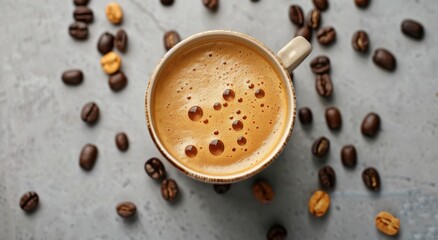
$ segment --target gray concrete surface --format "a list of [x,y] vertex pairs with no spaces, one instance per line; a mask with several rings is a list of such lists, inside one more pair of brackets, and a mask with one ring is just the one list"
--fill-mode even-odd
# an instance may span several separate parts
[[[1,0],[0,15],[0,70],[0,239],[176,239],[264,239],[266,231],[272,223],[281,223],[288,229],[290,239],[387,239],[374,228],[374,215],[383,210],[391,212],[401,219],[401,232],[397,239],[438,239],[438,132],[438,66],[437,1],[426,0],[374,1],[367,10],[358,10],[351,0],[332,0],[329,11],[323,13],[323,25],[334,25],[339,38],[334,46],[322,49],[314,40],[314,51],[310,57],[326,53],[332,60],[332,75],[336,93],[331,101],[319,98],[314,89],[314,77],[308,68],[309,59],[294,73],[299,107],[308,106],[314,111],[314,123],[309,130],[297,123],[292,139],[279,159],[260,175],[272,182],[276,193],[275,202],[264,207],[254,200],[250,189],[253,179],[236,184],[223,196],[215,194],[211,186],[187,178],[166,163],[170,176],[179,182],[183,197],[176,204],[169,204],[161,198],[158,184],[147,177],[143,169],[144,160],[159,154],[152,143],[145,126],[143,99],[148,77],[163,54],[162,37],[165,30],[177,29],[183,37],[208,29],[230,29],[249,34],[259,39],[276,51],[292,37],[295,29],[288,20],[288,6],[295,1],[308,12],[312,6],[310,0],[262,0],[256,4],[246,0],[223,0],[217,13],[212,14],[203,7],[200,0],[179,0],[171,7],[162,7],[157,0],[119,0],[125,12],[125,20],[122,26],[130,36],[129,52],[123,55],[123,69],[129,78],[129,85],[121,93],[112,93],[107,84],[107,78],[100,68],[96,43],[99,35],[105,31],[115,32],[119,28],[110,24],[104,16],[104,6],[110,1],[90,0],[96,21],[90,26],[91,35],[88,41],[76,42],[67,35],[67,27],[72,21],[73,5],[70,0]],[[307,201],[312,192],[318,188],[317,169],[324,164],[333,165],[338,177],[336,189],[331,193],[332,203],[328,216],[322,219],[315,219],[307,213]],[[394,52],[399,63],[396,73],[387,73],[373,65],[371,55],[361,56],[352,50],[350,40],[354,30],[367,29],[371,39],[371,48],[384,47]],[[380,113],[382,120],[382,130],[376,139],[368,140],[361,136],[359,126],[363,116],[370,111]],[[86,174],[78,166],[78,157],[81,147],[88,142],[98,145],[100,152],[98,162],[92,172]],[[419,43],[400,34],[399,25],[404,18],[419,19],[426,28],[426,38]],[[326,162],[315,161],[309,152],[312,140],[323,134],[333,141],[330,155]],[[371,193],[362,185],[361,172],[366,166],[374,166],[380,171],[383,184],[381,193]],[[87,127],[79,118],[80,108],[89,100],[97,101],[101,109],[101,121],[94,127]],[[326,127],[323,112],[328,105],[336,105],[342,112],[344,124],[340,133],[332,133]],[[341,146],[348,143],[356,144],[360,162],[355,170],[347,170],[340,164],[339,153]],[[19,197],[28,190],[39,192],[42,206],[34,214],[25,215],[18,206]],[[115,214],[115,205],[125,199],[138,204],[138,218],[131,222],[124,221]],[[77,87],[67,87],[60,80],[61,73],[68,68],[82,68],[85,74],[85,82]],[[114,137],[117,131],[126,131],[132,144],[128,152],[122,154],[115,148]]]

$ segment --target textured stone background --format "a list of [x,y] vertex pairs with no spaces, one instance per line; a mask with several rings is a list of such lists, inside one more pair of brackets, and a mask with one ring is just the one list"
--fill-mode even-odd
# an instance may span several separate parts
[[[129,52],[123,56],[123,69],[129,78],[129,85],[121,93],[113,93],[108,87],[107,78],[100,68],[96,43],[101,32],[118,30],[104,18],[104,10],[107,0],[90,0],[96,21],[90,26],[91,35],[88,41],[76,42],[67,35],[67,27],[72,21],[72,0],[1,0],[0,15],[0,70],[0,239],[241,239],[264,239],[266,231],[274,222],[282,223],[289,230],[289,239],[387,239],[374,228],[374,216],[381,210],[390,211],[400,218],[402,229],[399,239],[438,239],[438,136],[437,132],[438,118],[438,44],[437,23],[438,1],[426,0],[373,1],[367,10],[358,10],[351,0],[332,0],[329,11],[323,13],[323,25],[334,25],[339,38],[334,46],[322,49],[314,40],[314,52],[294,74],[299,107],[308,106],[314,111],[314,125],[308,130],[297,124],[292,138],[283,154],[273,165],[260,174],[273,184],[277,195],[273,204],[262,206],[253,199],[251,189],[252,179],[234,185],[226,195],[216,195],[211,186],[189,179],[166,164],[170,175],[179,182],[183,196],[176,204],[169,204],[161,198],[158,184],[147,177],[143,169],[144,160],[158,155],[145,127],[143,99],[149,75],[164,53],[162,37],[166,30],[177,29],[183,37],[208,29],[230,29],[249,34],[259,39],[276,51],[292,37],[295,29],[288,20],[288,6],[294,2],[300,4],[307,13],[312,7],[311,0],[261,0],[258,4],[245,0],[223,0],[218,13],[212,14],[203,7],[200,0],[179,0],[171,7],[162,7],[157,0],[119,0],[126,15],[123,25],[130,37]],[[331,193],[332,203],[328,216],[322,219],[315,219],[307,213],[307,201],[312,192],[318,188],[317,169],[324,164],[332,165],[338,174],[337,188]],[[373,65],[371,55],[361,56],[352,50],[350,40],[354,30],[367,29],[371,39],[371,48],[384,47],[394,52],[399,63],[396,73],[387,73]],[[309,59],[323,53],[331,57],[335,94],[331,101],[319,98],[314,89],[314,77],[308,68]],[[368,140],[361,136],[359,126],[363,116],[374,110],[382,116],[382,130],[376,139]],[[81,147],[90,141],[99,147],[99,159],[93,171],[87,174],[78,167],[78,157]],[[428,33],[423,41],[417,42],[407,38],[399,30],[401,21],[406,18],[419,19]],[[372,193],[364,188],[360,175],[365,166],[374,166],[380,171],[383,184],[381,193]],[[331,133],[326,126],[322,112],[329,105],[337,105],[343,114],[344,124],[340,133]],[[101,109],[101,121],[94,127],[87,127],[79,118],[81,106],[91,100],[96,101]],[[329,158],[323,163],[312,158],[310,148],[312,141],[321,135],[331,138],[332,146]],[[33,215],[26,215],[17,207],[20,196],[29,189],[40,193],[41,206]],[[359,156],[359,163],[355,170],[347,170],[340,165],[339,154],[341,145],[355,143]],[[115,214],[115,205],[121,200],[131,200],[139,206],[138,219],[127,223]],[[67,87],[60,80],[61,73],[68,68],[82,68],[85,74],[85,82],[77,87]],[[114,137],[117,131],[126,131],[132,143],[129,152],[121,153],[115,148]]]

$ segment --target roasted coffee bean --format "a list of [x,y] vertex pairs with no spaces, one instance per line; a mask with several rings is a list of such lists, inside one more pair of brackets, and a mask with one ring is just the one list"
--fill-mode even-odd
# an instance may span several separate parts
[[121,57],[115,53],[113,52],[109,52],[102,57],[100,61],[103,71],[108,74],[113,74],[119,71],[119,70],[121,66]]
[[313,117],[312,111],[308,107],[304,107],[300,109],[299,108],[298,115],[299,119],[302,125],[308,125],[312,123]]
[[108,20],[113,24],[119,24],[122,22],[123,18],[123,12],[121,7],[118,3],[112,2],[106,6],[105,12]]
[[356,6],[362,8],[366,8],[369,4],[371,0],[355,0],[355,2]]
[[120,29],[116,34],[114,41],[115,46],[118,50],[122,52],[126,52],[128,44],[128,36],[126,32],[122,29]]
[[100,53],[105,55],[113,50],[114,41],[114,37],[111,33],[107,32],[104,32],[100,37],[98,41],[97,48]]
[[95,124],[97,121],[99,117],[99,109],[96,103],[92,102],[88,102],[90,103],[85,104],[82,110],[81,115],[81,119],[85,122],[89,124]]
[[72,85],[77,85],[83,82],[83,74],[81,70],[75,69],[71,69],[73,70],[68,70],[62,73],[62,80],[65,84]]
[[391,214],[387,212],[382,211],[376,216],[375,221],[376,228],[385,234],[391,236],[397,235],[399,231],[400,227],[400,220]]
[[390,71],[394,71],[396,68],[396,60],[393,54],[387,50],[382,48],[378,48],[380,49],[376,49],[373,56],[373,60],[376,65],[386,70]]
[[79,163],[80,167],[85,170],[91,170],[94,166],[96,162],[98,154],[98,150],[96,146],[92,144],[86,144],[82,149],[80,154]]
[[291,22],[297,26],[302,27],[304,24],[304,17],[303,12],[301,7],[297,5],[291,5],[289,9],[289,18]]
[[216,193],[220,194],[224,194],[225,193],[230,189],[231,185],[232,184],[214,184],[213,186]]
[[181,41],[181,39],[179,35],[176,31],[169,31],[165,33],[164,38],[164,44],[165,48],[167,51],[169,50]]
[[329,151],[330,147],[330,141],[325,137],[321,137],[317,139],[316,139],[313,144],[312,147],[312,154],[316,157],[321,158],[325,156],[326,156]]
[[357,162],[357,155],[355,147],[352,145],[347,145],[343,147],[341,151],[341,160],[343,165],[350,168],[355,167]]
[[152,158],[148,160],[147,160],[144,167],[147,174],[147,175],[153,179],[158,180],[164,178],[165,174],[166,174],[164,165],[163,164],[158,158]]
[[277,225],[273,225],[268,231],[266,236],[267,238],[267,240],[285,240],[287,237],[287,230],[281,225],[275,224]]
[[202,0],[203,3],[205,7],[212,11],[217,10],[219,4],[219,0]]
[[179,189],[177,184],[175,180],[171,179],[166,179],[162,181],[161,185],[161,189],[162,197],[167,201],[171,201],[175,200],[178,196],[179,192]]
[[331,130],[336,130],[341,128],[342,123],[342,119],[341,114],[338,108],[334,107],[330,107],[326,109],[325,114],[327,125]]
[[320,27],[321,19],[321,14],[319,10],[318,9],[314,9],[309,12],[307,20],[307,24],[310,28],[315,29],[319,28]]
[[255,181],[252,188],[253,194],[256,200],[261,203],[264,204],[265,204],[269,203],[273,201],[275,195],[272,187],[267,181],[262,179],[259,179]]
[[322,11],[326,10],[327,9],[329,5],[328,0],[313,0],[313,3],[315,7]]
[[137,209],[135,204],[131,202],[120,202],[116,207],[117,214],[121,217],[125,218],[129,218],[135,215]]
[[310,66],[313,73],[318,74],[328,73],[329,72],[331,67],[329,58],[326,56],[321,55],[316,57],[310,62]]
[[26,193],[21,197],[19,204],[22,210],[26,212],[31,212],[35,210],[38,206],[39,202],[39,197],[37,193],[31,191]]
[[77,6],[84,6],[88,4],[89,2],[89,0],[73,0],[74,4]]
[[70,36],[76,39],[81,40],[86,39],[88,36],[88,27],[86,23],[82,22],[75,22],[69,26],[69,32]]
[[370,168],[366,168],[362,173],[362,178],[365,185],[368,189],[375,191],[379,189],[381,184],[380,183],[380,177],[376,169],[372,167],[368,167]]
[[116,133],[115,142],[117,147],[120,151],[124,151],[128,150],[129,146],[129,140],[126,134],[127,133],[122,132],[117,134]]
[[296,31],[295,36],[300,36],[304,37],[307,41],[311,42],[312,34],[312,30],[306,25],[300,28]]
[[161,4],[165,6],[169,6],[173,4],[174,2],[174,0],[160,0]]
[[114,74],[109,77],[109,84],[110,88],[114,91],[119,91],[123,89],[127,84],[127,78],[123,72],[121,71],[118,72]]
[[369,45],[369,39],[367,33],[364,31],[358,31],[356,32],[355,32],[352,38],[352,43],[353,49],[359,52],[363,52],[364,53],[368,51]]
[[334,87],[330,77],[328,74],[321,74],[323,75],[318,75],[316,76],[316,80],[315,87],[318,94],[322,97],[329,97],[332,95]]
[[336,39],[336,32],[334,28],[332,27],[325,27],[321,29],[320,29],[317,34],[317,39],[320,44],[326,46],[332,44]]
[[424,37],[424,29],[421,23],[418,22],[414,20],[408,19],[407,19],[403,21],[401,25],[401,29],[404,34],[409,37],[420,40],[421,39]]
[[314,192],[310,199],[308,203],[308,208],[310,213],[315,216],[317,217],[321,217],[325,215],[328,210],[330,206],[330,199],[329,195],[326,192],[319,190],[315,192]]
[[73,13],[74,20],[87,23],[89,23],[93,22],[94,17],[93,13],[91,9],[85,6],[77,6]]
[[336,176],[335,172],[333,168],[329,166],[325,166],[321,168],[318,173],[319,181],[322,187],[329,188],[329,189],[334,188],[336,181]]
[[364,118],[362,122],[361,129],[362,134],[369,137],[375,137],[378,132],[380,128],[380,118],[378,114],[374,113],[368,113]]

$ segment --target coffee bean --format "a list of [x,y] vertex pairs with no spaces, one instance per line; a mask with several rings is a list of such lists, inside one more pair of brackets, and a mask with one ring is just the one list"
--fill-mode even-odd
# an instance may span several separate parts
[[81,119],[85,122],[89,124],[95,124],[97,121],[99,117],[99,109],[96,103],[92,102],[88,102],[90,103],[85,104],[82,110],[81,115]]
[[114,91],[119,91],[123,89],[127,84],[127,78],[123,72],[121,71],[118,72],[114,74],[109,77],[109,84],[110,88]]
[[171,201],[175,200],[178,196],[179,192],[179,189],[177,184],[175,180],[171,179],[166,179],[162,181],[161,185],[161,189],[162,197],[167,201]]
[[361,8],[365,8],[369,5],[370,1],[371,0],[355,0],[355,2],[356,6]]
[[272,187],[267,181],[262,179],[259,179],[254,182],[252,190],[253,190],[253,194],[256,200],[263,204],[265,204],[269,203],[273,201],[275,195]]
[[322,158],[326,156],[329,151],[330,147],[330,141],[325,137],[321,137],[317,139],[316,139],[313,144],[312,147],[312,153],[315,157]]
[[304,24],[304,17],[303,12],[301,7],[297,5],[291,5],[289,9],[289,18],[291,22],[297,26],[302,27]]
[[304,108],[299,109],[298,114],[299,119],[301,123],[301,124],[306,125],[310,125],[312,123],[313,117],[312,111],[307,107],[302,107]]
[[364,53],[368,51],[369,45],[369,39],[367,33],[364,31],[358,31],[356,32],[355,32],[352,38],[352,45],[354,50]]
[[173,4],[174,2],[174,0],[160,0],[161,4],[165,6],[169,6]]
[[118,3],[112,2],[106,6],[106,7],[105,11],[107,19],[113,24],[119,24],[122,22],[123,18],[123,12],[121,7]]
[[400,220],[392,215],[391,213],[386,212],[382,211],[376,216],[375,221],[376,228],[385,234],[391,236],[397,235],[399,231],[400,227]]
[[63,71],[62,78],[63,82],[68,85],[79,85],[83,80],[83,74],[81,70],[75,69],[71,69],[73,70],[68,70],[64,72]]
[[260,0],[251,0],[251,2],[258,2]]
[[39,202],[39,197],[37,193],[31,191],[26,193],[21,197],[19,204],[22,210],[26,212],[31,212],[35,210],[38,206]]
[[115,38],[114,43],[117,49],[122,52],[126,52],[128,44],[128,36],[126,32],[122,29],[120,29],[116,34]]
[[366,168],[362,173],[362,178],[365,185],[368,189],[375,191],[379,189],[381,184],[380,183],[380,177],[376,169],[372,167],[368,167],[370,168]]
[[320,29],[317,34],[317,39],[320,44],[326,46],[332,44],[336,39],[336,32],[334,28],[332,27],[325,27],[321,29]]
[[407,19],[402,22],[401,27],[402,32],[407,36],[418,40],[422,39],[424,36],[424,29],[421,23],[418,22],[414,20],[408,19]]
[[312,35],[312,31],[309,27],[305,25],[306,26],[304,26],[300,28],[296,31],[295,36],[300,36],[304,37],[307,41],[311,42]]
[[102,57],[100,61],[103,71],[108,74],[113,74],[119,71],[119,70],[121,66],[121,57],[115,53],[113,52],[109,52]]
[[121,217],[125,218],[129,218],[135,215],[137,209],[135,204],[131,202],[120,202],[116,207],[117,214]]
[[84,6],[88,4],[89,2],[89,0],[73,0],[74,4],[77,6]]
[[92,144],[88,144],[84,146],[81,151],[79,160],[79,164],[81,168],[88,171],[92,169],[94,166],[96,162],[98,154],[98,150],[96,146]]
[[355,147],[352,145],[347,145],[343,147],[341,151],[341,160],[343,165],[350,168],[355,167],[357,162],[357,155]]
[[340,111],[335,107],[330,107],[326,109],[325,114],[327,125],[331,130],[336,130],[341,128],[342,123],[342,119]]
[[378,114],[374,113],[368,113],[364,118],[362,122],[361,129],[362,134],[369,137],[373,137],[377,135],[379,128],[380,130],[380,118]]
[[69,27],[69,32],[70,36],[76,39],[81,40],[86,39],[88,36],[88,27],[86,23],[82,22],[74,22],[76,23],[72,23]]
[[164,44],[165,48],[167,51],[171,49],[173,47],[178,43],[182,40],[181,39],[179,35],[176,31],[169,31],[165,33],[164,38]]
[[321,19],[321,14],[319,10],[318,9],[314,9],[309,12],[307,20],[307,24],[310,28],[315,29],[319,28],[320,27]]
[[230,189],[231,185],[232,184],[214,184],[213,186],[216,193],[220,194],[224,194],[225,193]]
[[268,231],[266,236],[267,238],[267,240],[285,240],[287,237],[287,230],[281,225],[275,224],[277,225],[273,225]]
[[127,136],[126,133],[122,132],[120,133],[118,133],[115,138],[116,145],[120,151],[124,151],[128,150],[129,146],[129,141]]
[[327,9],[329,5],[328,0],[313,0],[313,3],[315,7],[322,11],[326,10]]
[[210,10],[214,11],[217,10],[219,4],[219,0],[202,0],[203,3],[205,7],[209,9]]
[[315,192],[314,192],[310,199],[309,198],[308,206],[309,212],[313,215],[317,217],[321,217],[325,215],[328,210],[330,206],[330,199],[329,195],[326,192],[319,190]]
[[321,168],[318,173],[319,179],[320,185],[326,188],[334,188],[336,181],[336,176],[335,172],[333,168],[329,166],[325,166]]
[[153,179],[157,180],[162,179],[165,175],[165,168],[163,164],[159,159],[155,158],[150,158],[152,159],[147,160],[144,167],[147,174],[147,175]]
[[382,48],[378,48],[380,49],[376,49],[373,56],[373,60],[376,65],[386,70],[390,71],[394,71],[396,68],[396,60],[393,54],[387,50]]
[[79,6],[74,10],[73,15],[74,19],[77,21],[88,23],[94,22],[93,21],[94,17],[91,9],[85,6]]
[[310,62],[310,66],[313,73],[318,74],[328,73],[329,72],[331,67],[329,58],[326,56],[321,55],[316,57]]
[[98,41],[97,46],[98,51],[102,54],[106,54],[112,51],[113,49],[114,41],[114,37],[111,33],[107,32],[104,32],[100,37]]
[[334,87],[330,77],[328,74],[321,74],[323,75],[318,75],[316,76],[316,80],[315,87],[318,94],[322,97],[329,97],[332,95]]

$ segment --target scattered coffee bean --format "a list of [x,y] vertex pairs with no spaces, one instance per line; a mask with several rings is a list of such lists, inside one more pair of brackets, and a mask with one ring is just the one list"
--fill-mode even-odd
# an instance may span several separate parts
[[166,179],[162,181],[161,185],[161,189],[162,197],[167,201],[171,201],[175,200],[178,196],[179,192],[178,186],[175,180],[171,179]]
[[115,38],[114,43],[117,49],[122,52],[126,52],[128,44],[128,36],[126,32],[122,29],[120,29],[116,34]]
[[89,0],[73,0],[74,4],[77,6],[84,6],[88,4],[89,2]]
[[117,148],[121,151],[125,151],[128,150],[129,146],[129,141],[127,136],[126,133],[122,132],[117,134],[116,135],[115,140]]
[[109,84],[110,88],[114,91],[119,91],[123,89],[127,84],[127,78],[123,72],[121,71],[118,72],[114,74],[109,77]]
[[327,125],[331,130],[336,130],[341,128],[342,123],[342,119],[341,114],[338,108],[334,107],[330,107],[326,109],[325,114]]
[[326,46],[332,44],[336,39],[336,32],[334,28],[332,27],[325,27],[321,29],[320,29],[317,34],[317,39],[320,44]]
[[407,19],[403,21],[401,25],[401,29],[404,34],[409,37],[420,40],[421,39],[424,37],[424,29],[421,23],[418,22],[414,20],[408,19]]
[[94,166],[96,162],[98,154],[98,150],[96,146],[92,144],[88,144],[84,146],[81,151],[79,160],[79,164],[81,168],[88,171],[92,169]]
[[333,168],[329,166],[325,166],[321,168],[318,173],[320,185],[324,187],[330,189],[334,188],[336,181],[336,176],[335,172]]
[[313,0],[313,3],[315,7],[322,11],[326,10],[327,9],[329,5],[328,0]]
[[315,192],[314,192],[310,199],[308,203],[309,212],[313,215],[317,217],[321,217],[325,215],[328,210],[330,206],[330,198],[329,196],[326,192],[319,190]]
[[352,45],[354,50],[364,53],[368,51],[369,45],[369,39],[367,33],[364,31],[358,31],[356,32],[355,32],[352,38]]
[[291,22],[297,26],[302,27],[304,24],[304,17],[303,12],[301,7],[297,5],[291,5],[289,9],[289,18]]
[[174,0],[160,0],[161,4],[165,6],[171,6],[174,2]]
[[308,125],[312,123],[313,117],[312,111],[308,107],[304,107],[300,109],[299,108],[298,116],[301,123],[301,124],[306,125]]
[[109,21],[113,24],[119,24],[122,22],[123,18],[123,12],[121,7],[118,3],[112,2],[113,3],[109,3],[106,7],[106,16]]
[[73,13],[74,20],[87,23],[89,23],[93,22],[94,17],[93,13],[91,9],[85,6],[77,6]]
[[81,119],[85,122],[89,124],[95,124],[97,121],[99,117],[99,109],[96,103],[92,102],[88,102],[90,103],[85,104],[83,108],[82,109],[81,115]]
[[321,158],[325,156],[326,156],[329,151],[330,147],[330,141],[325,137],[321,137],[317,139],[316,139],[313,144],[312,147],[312,154],[316,157]]
[[176,31],[169,31],[165,33],[164,38],[164,44],[165,48],[167,51],[169,50],[181,41],[181,39],[179,35]]
[[103,71],[108,74],[113,74],[119,71],[119,70],[121,66],[121,60],[120,56],[113,52],[109,52],[102,57],[100,61]]
[[330,77],[328,74],[321,74],[323,75],[318,75],[316,76],[316,80],[315,87],[318,94],[322,97],[329,97],[332,95],[334,87]]
[[331,67],[329,58],[326,56],[321,55],[316,57],[310,62],[310,66],[313,73],[318,74],[328,73],[329,72]]
[[400,220],[392,215],[391,213],[386,212],[382,211],[376,216],[375,221],[376,228],[385,234],[391,236],[397,235],[399,231],[400,227]]
[[68,85],[77,85],[83,82],[83,74],[81,70],[75,69],[71,69],[73,70],[68,70],[64,72],[63,71],[62,78],[63,82]]
[[380,183],[380,177],[376,169],[372,167],[368,167],[370,168],[366,168],[362,173],[362,178],[365,185],[368,189],[375,191],[379,189],[381,184]]
[[202,0],[203,3],[205,7],[209,9],[210,10],[214,11],[217,10],[219,4],[219,0]]
[[137,209],[135,204],[131,202],[120,202],[116,207],[117,214],[121,217],[125,218],[129,218],[135,215]]
[[107,32],[104,32],[100,37],[98,41],[97,47],[98,51],[102,54],[106,54],[112,51],[113,49],[114,41],[114,37],[111,33]]
[[312,35],[312,31],[309,26],[304,25],[306,26],[304,26],[300,28],[296,31],[295,36],[300,36],[304,37],[307,41],[311,42]]
[[308,15],[307,24],[310,28],[315,29],[316,29],[320,27],[321,19],[321,14],[319,10],[318,9],[314,9],[310,11]]
[[287,237],[287,230],[281,225],[275,224],[277,225],[273,225],[268,231],[266,236],[267,238],[267,240],[285,240]]
[[272,187],[267,181],[262,179],[259,179],[255,181],[252,188],[255,199],[259,202],[263,204],[265,204],[269,203],[273,201],[275,195]]
[[231,184],[214,184],[213,186],[216,193],[220,194],[224,194],[224,193],[228,192],[229,188],[230,190]]
[[355,147],[352,145],[347,145],[343,147],[341,151],[341,160],[343,165],[350,168],[355,167],[357,162],[357,155]]
[[31,191],[26,193],[21,197],[19,204],[22,210],[26,212],[31,212],[35,210],[38,206],[39,202],[39,197],[37,193]]
[[361,8],[365,8],[369,5],[370,1],[371,0],[355,0],[355,2],[356,6]]
[[258,2],[260,0],[251,0],[251,2]]
[[86,23],[82,22],[75,22],[69,26],[69,32],[70,36],[74,38],[79,40],[83,40],[87,38],[88,36],[88,27]]
[[147,174],[147,175],[153,179],[158,180],[164,178],[166,171],[165,173],[165,168],[163,164],[159,159],[155,158],[150,158],[152,159],[147,160],[144,167]]
[[382,48],[378,48],[380,49],[376,49],[373,56],[373,60],[376,65],[386,70],[390,71],[394,71],[396,68],[396,60],[393,54],[387,50]]
[[378,114],[374,113],[368,113],[364,118],[362,122],[361,129],[362,134],[369,137],[373,137],[377,134],[379,129],[380,129],[380,118]]

